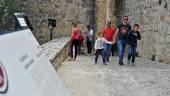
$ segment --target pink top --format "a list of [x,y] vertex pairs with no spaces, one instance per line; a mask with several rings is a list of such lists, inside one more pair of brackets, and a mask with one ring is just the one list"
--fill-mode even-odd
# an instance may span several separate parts
[[73,26],[72,31],[71,39],[75,40],[79,40],[80,34],[80,29],[76,27],[74,27]]

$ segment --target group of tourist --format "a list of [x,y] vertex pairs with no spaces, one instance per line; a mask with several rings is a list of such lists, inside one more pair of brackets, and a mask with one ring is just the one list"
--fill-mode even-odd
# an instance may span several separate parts
[[[130,24],[128,24],[128,16],[124,16],[123,18],[123,22],[118,25],[117,28],[113,27],[111,22],[107,22],[107,23],[106,27],[101,31],[103,32],[98,32],[98,35],[96,40],[95,41],[95,47],[94,45],[95,53],[95,64],[97,64],[98,59],[99,55],[101,55],[103,59],[103,64],[106,65],[108,64],[111,51],[113,54],[113,52],[114,47],[112,46],[117,44],[117,45],[119,61],[119,65],[124,65],[123,59],[124,57],[125,49],[128,48],[128,55],[127,64],[130,64],[134,65],[136,55],[137,41],[141,39],[141,36],[139,30],[139,25],[135,23],[132,29]],[[75,22],[72,29],[71,42],[71,58],[68,60],[72,60],[75,61],[77,56],[78,46],[81,46],[79,42],[80,42],[80,37],[81,37],[80,33],[80,29],[78,28],[76,23]],[[92,28],[88,24],[87,29],[86,36],[87,52],[89,54],[91,54],[92,53],[94,37],[94,33]],[[74,58],[73,55],[73,45],[75,49],[74,54]],[[83,43],[82,41],[81,43]]]

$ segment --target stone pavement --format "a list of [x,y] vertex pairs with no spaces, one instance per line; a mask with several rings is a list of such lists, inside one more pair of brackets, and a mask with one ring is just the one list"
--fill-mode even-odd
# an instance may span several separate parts
[[114,63],[113,59],[109,65],[103,65],[100,60],[98,64],[93,64],[94,62],[94,57],[92,56],[78,56],[77,61],[65,61],[62,65],[58,70],[58,72],[61,78],[64,82],[71,94],[71,96],[170,96],[170,65],[159,63],[144,59],[139,58],[138,57],[136,62],[137,62],[136,66],[127,66],[129,65],[120,66],[117,64],[118,60],[117,57],[113,57],[109,58],[114,59]]

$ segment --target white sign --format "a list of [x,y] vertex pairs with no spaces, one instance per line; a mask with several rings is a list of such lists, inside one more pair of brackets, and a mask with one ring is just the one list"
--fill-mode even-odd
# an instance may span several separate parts
[[19,22],[20,26],[24,27],[28,26],[27,25],[25,21],[24,18],[17,18]]
[[[0,46],[1,44],[0,51],[0,63],[2,67],[0,65],[0,96],[3,94],[3,96],[70,96],[62,81],[60,79],[57,73],[50,62],[49,61],[46,56],[42,51],[41,47],[36,40],[30,30],[24,30],[22,31],[16,32],[0,36]],[[5,70],[2,74],[1,70]]]

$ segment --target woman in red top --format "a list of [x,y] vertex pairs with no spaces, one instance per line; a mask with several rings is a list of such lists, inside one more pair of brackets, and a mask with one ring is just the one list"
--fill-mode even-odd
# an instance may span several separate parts
[[109,62],[109,57],[112,45],[113,45],[113,41],[114,39],[113,38],[116,30],[114,30],[116,29],[111,27],[111,22],[107,22],[107,26],[103,29],[103,36],[105,40],[104,47],[104,64],[107,65],[106,61],[107,62]]
[[[78,49],[79,40],[80,34],[80,30],[77,26],[77,23],[74,23],[73,26],[71,36],[71,58],[68,60],[75,61],[76,60]],[[75,49],[74,52],[75,52],[74,59],[73,56],[73,45]]]

